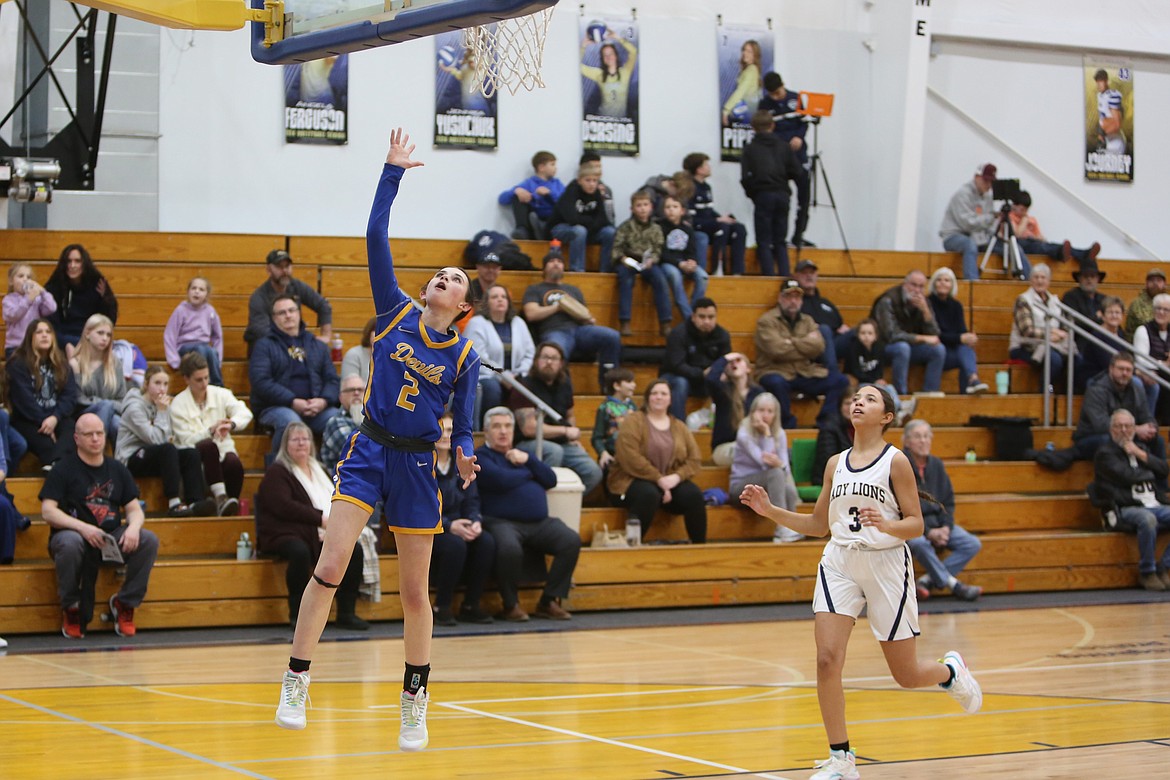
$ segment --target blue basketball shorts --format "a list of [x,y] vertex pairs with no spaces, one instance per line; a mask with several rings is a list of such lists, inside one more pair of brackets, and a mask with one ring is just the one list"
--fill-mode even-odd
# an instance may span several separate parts
[[376,501],[384,501],[384,515],[390,530],[403,533],[434,534],[442,532],[441,503],[435,475],[435,452],[407,452],[388,448],[355,431],[346,447],[334,478],[333,500],[343,500],[358,505],[370,513]]

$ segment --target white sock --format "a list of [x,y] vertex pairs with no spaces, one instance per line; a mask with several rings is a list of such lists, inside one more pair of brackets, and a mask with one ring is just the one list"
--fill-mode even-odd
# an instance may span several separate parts
[[953,589],[958,582],[957,578],[952,575],[948,577],[947,588]]
[[180,505],[181,501],[178,497],[172,498],[168,500],[168,509],[170,509]]
[[210,489],[214,497],[218,499],[226,496],[226,490],[225,483],[221,482],[210,484]]

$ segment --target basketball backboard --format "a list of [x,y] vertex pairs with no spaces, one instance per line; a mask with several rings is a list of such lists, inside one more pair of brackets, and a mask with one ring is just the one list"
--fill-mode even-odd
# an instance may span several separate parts
[[[528,15],[556,4],[557,0],[284,0],[285,20],[283,38],[266,45],[264,24],[253,23],[252,54],[256,61],[268,64],[295,63],[402,42],[450,31],[491,24],[498,21]],[[250,0],[254,8],[264,7],[264,0]]]

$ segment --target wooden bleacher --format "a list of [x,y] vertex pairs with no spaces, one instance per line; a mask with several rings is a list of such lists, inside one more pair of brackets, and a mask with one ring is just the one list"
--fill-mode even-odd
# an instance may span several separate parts
[[[957,491],[959,521],[979,535],[985,546],[964,577],[992,592],[1121,588],[1136,585],[1136,552],[1132,537],[1100,531],[1098,516],[1082,493],[1091,471],[1085,462],[1059,475],[1027,462],[994,462],[992,432],[965,426],[972,414],[1042,417],[1037,377],[1028,369],[1012,366],[1012,394],[922,399],[916,415],[935,424],[935,453],[945,460]],[[249,392],[243,340],[248,295],[264,279],[263,258],[272,247],[290,250],[296,277],[315,285],[334,305],[334,328],[351,347],[371,313],[363,239],[277,236],[14,230],[2,233],[0,262],[28,261],[43,283],[64,244],[85,243],[120,298],[117,335],[136,342],[152,362],[162,360],[162,328],[193,275],[207,275],[225,330],[225,382],[246,399]],[[771,524],[735,507],[711,508],[708,545],[651,545],[629,550],[583,550],[569,607],[579,611],[655,607],[807,601],[823,540],[772,545]],[[268,624],[287,621],[282,563],[267,560],[235,561],[235,543],[241,533],[254,530],[252,517],[147,520],[163,543],[146,604],[136,617],[142,628]],[[7,480],[20,510],[35,518],[32,528],[18,536],[16,564],[0,567],[0,624],[7,634],[56,631],[60,622],[53,571],[46,555],[48,528],[38,517],[40,480],[34,461],[26,458]],[[805,251],[820,266],[822,287],[851,323],[866,315],[874,298],[915,267],[928,273],[944,265],[958,267],[958,257],[942,253]],[[979,337],[980,370],[986,381],[1005,366],[1012,303],[1023,285],[989,273],[983,282],[959,285],[968,314]],[[751,354],[755,320],[776,301],[776,286],[752,277],[712,277],[709,294],[719,302],[719,321],[732,332],[734,347]],[[463,241],[395,239],[392,243],[403,287],[420,288],[438,264],[460,264]],[[612,274],[569,274],[569,281],[581,287],[600,323],[616,327],[616,284]],[[573,364],[570,369],[577,395],[576,419],[587,435],[599,402],[595,365]],[[358,605],[362,615],[375,619],[400,619],[395,555],[381,556],[383,601]],[[269,440],[245,431],[236,440],[246,467],[245,500],[256,490]],[[662,344],[647,289],[636,286],[632,344]],[[1103,291],[1130,297],[1144,280],[1145,265],[1101,261],[1110,278]],[[589,505],[582,512],[581,536],[587,546],[596,526],[623,527],[625,510]],[[813,438],[817,402],[800,398],[792,405],[801,425],[789,438]],[[661,516],[649,531],[649,541],[684,541],[682,519]],[[505,272],[503,279],[518,300],[525,286],[539,280],[538,272]],[[165,504],[157,478],[139,481],[153,515]],[[1070,430],[1034,428],[1037,444],[1069,445]],[[706,465],[696,481],[704,487],[727,486],[727,469]],[[99,603],[116,589],[115,570],[104,568],[98,586]],[[1073,285],[1069,270],[1055,264],[1053,288],[1058,294]],[[657,366],[634,366],[640,388],[657,374]],[[545,245],[528,241],[523,246],[538,264]],[[709,452],[710,432],[697,433],[701,449]],[[962,454],[974,447],[981,461],[968,464]],[[955,373],[947,372],[943,390],[954,390]],[[521,601],[534,601],[538,590],[527,588]],[[487,606],[500,606],[493,593]]]

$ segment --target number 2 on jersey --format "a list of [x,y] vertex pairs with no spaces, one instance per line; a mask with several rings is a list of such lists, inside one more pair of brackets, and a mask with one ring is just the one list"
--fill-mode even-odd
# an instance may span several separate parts
[[856,532],[860,531],[862,527],[859,516],[859,507],[853,506],[848,509],[849,515],[853,518],[853,522],[850,523],[848,527],[850,531]]
[[415,403],[408,399],[411,397],[419,394],[419,388],[417,378],[404,369],[404,379],[406,383],[401,389],[396,402],[397,406],[411,412],[415,410]]

